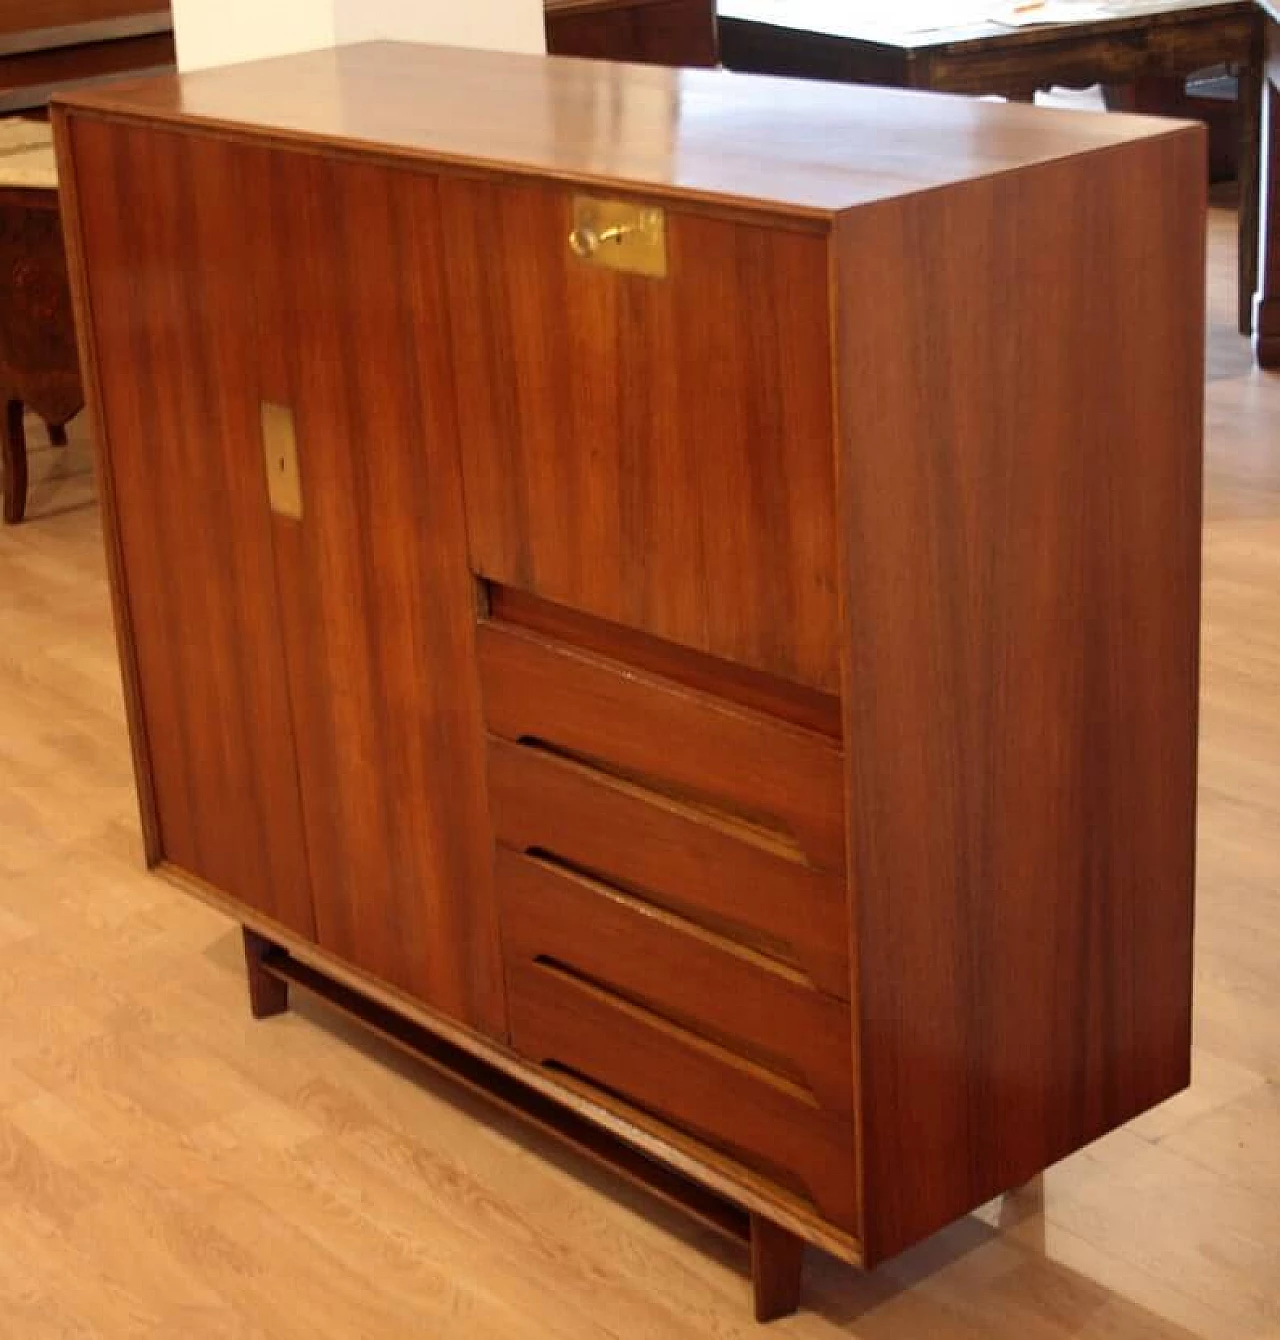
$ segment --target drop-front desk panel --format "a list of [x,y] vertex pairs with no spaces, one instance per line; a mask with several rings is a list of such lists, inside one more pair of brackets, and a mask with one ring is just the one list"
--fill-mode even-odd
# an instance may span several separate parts
[[254,1012],[284,1009],[289,984],[318,991],[425,1058],[726,1231],[750,1237],[758,1316],[795,1306],[803,1238],[871,1266],[1185,1086],[1189,1060],[1201,451],[1204,140],[1191,126],[722,74],[374,45],[84,94],[56,109],[69,229],[144,827],[152,864],[244,923]]

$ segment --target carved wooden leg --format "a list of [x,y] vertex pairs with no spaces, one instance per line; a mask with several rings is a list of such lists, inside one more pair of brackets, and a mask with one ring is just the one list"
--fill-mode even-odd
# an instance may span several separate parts
[[65,424],[48,423],[47,427],[48,435],[51,445],[58,447],[65,447],[68,443],[68,436]]
[[250,1005],[253,1018],[260,1019],[276,1016],[288,1009],[288,985],[268,973],[263,966],[263,960],[275,947],[271,942],[246,927],[243,934]]
[[9,400],[6,406],[2,434],[3,461],[4,521],[8,524],[21,523],[25,514],[28,487],[26,442],[24,424],[24,405],[18,400]]
[[750,1264],[755,1318],[757,1322],[764,1323],[791,1315],[798,1309],[803,1265],[804,1243],[802,1239],[753,1212],[750,1219]]
[[1272,369],[1280,368],[1280,24],[1270,23],[1268,27],[1268,53],[1264,91],[1261,211],[1261,261],[1253,318],[1256,356],[1261,367]]

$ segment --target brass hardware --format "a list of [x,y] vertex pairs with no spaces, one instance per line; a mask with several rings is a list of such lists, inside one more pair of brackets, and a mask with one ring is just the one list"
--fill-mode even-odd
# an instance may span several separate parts
[[662,278],[667,276],[665,213],[660,209],[630,202],[578,196],[573,200],[573,225],[569,237],[569,246],[574,255],[586,263],[618,271]]
[[298,520],[303,517],[303,505],[300,472],[293,412],[289,407],[264,401],[261,405],[261,426],[270,508],[276,514]]

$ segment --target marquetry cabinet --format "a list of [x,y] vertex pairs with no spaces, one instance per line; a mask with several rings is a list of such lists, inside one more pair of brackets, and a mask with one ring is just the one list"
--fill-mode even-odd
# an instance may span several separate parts
[[441,1070],[750,1246],[759,1317],[796,1306],[803,1240],[872,1266],[1185,1086],[1189,1055],[1201,462],[1203,133],[1189,126],[805,83],[382,44],[113,88],[61,100],[56,119],[84,364],[96,420],[107,541],[148,859],[243,924],[254,1013],[277,1013],[291,985],[319,993]]

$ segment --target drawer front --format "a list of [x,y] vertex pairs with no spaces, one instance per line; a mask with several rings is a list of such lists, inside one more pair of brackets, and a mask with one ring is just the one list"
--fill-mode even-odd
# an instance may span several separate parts
[[849,933],[843,880],[807,867],[791,850],[742,824],[704,812],[539,748],[491,738],[489,748],[490,805],[498,843],[514,851],[540,854],[634,892],[640,899],[680,915],[794,969],[823,993],[844,999],[849,997]]
[[480,625],[478,647],[486,720],[490,733],[510,741],[535,741],[634,781],[656,793],[693,802],[742,819],[771,835],[803,865],[844,879],[843,756],[840,746],[821,734],[530,632],[490,622]]
[[622,1101],[804,1198],[832,1223],[851,1232],[858,1230],[853,1119],[823,1110],[806,1090],[556,965],[522,959],[507,965],[513,1046],[528,1059],[559,1070],[608,1101]]
[[825,1111],[851,1112],[851,1025],[848,1005],[818,993],[798,975],[616,889],[542,861],[500,849],[497,859],[497,882],[506,963],[548,962],[590,980],[677,1024],[714,1041],[804,1089]]

